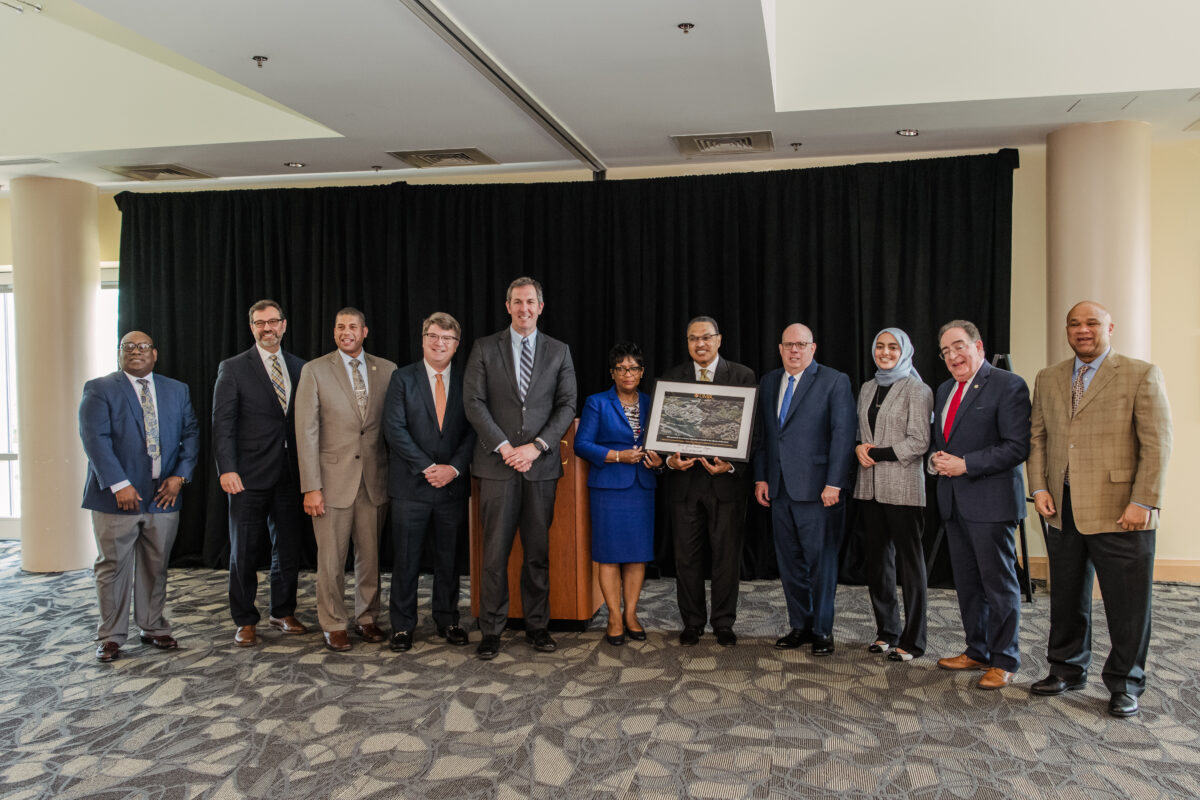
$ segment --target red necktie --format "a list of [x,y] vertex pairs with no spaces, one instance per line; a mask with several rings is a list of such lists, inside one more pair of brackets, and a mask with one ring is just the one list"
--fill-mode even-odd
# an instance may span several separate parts
[[957,390],[953,396],[945,417],[943,432],[943,436],[944,440],[948,441],[952,428],[956,413],[959,408],[961,401],[967,382],[959,382]]

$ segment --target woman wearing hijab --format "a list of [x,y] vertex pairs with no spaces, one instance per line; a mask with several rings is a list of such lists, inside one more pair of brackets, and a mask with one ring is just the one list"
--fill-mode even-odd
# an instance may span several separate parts
[[[926,639],[927,580],[922,542],[926,497],[923,458],[929,446],[933,391],[921,379],[912,363],[914,349],[907,334],[898,328],[885,328],[873,339],[872,354],[877,367],[875,378],[862,386],[858,399],[859,443],[855,450],[859,465],[855,497],[859,501],[865,530],[865,547],[870,594],[877,628],[877,640],[867,648],[873,653],[887,653],[890,661],[909,661],[924,654]],[[902,629],[896,593],[897,573],[903,590],[904,624]]]

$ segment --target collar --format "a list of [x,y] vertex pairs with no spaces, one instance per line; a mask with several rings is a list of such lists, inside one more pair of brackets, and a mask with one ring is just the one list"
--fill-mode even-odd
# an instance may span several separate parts
[[[1103,354],[1088,364],[1089,368],[1096,372],[1111,352],[1111,345]],[[1073,366],[1072,376],[1077,375],[1081,367],[1085,363],[1076,355]]]

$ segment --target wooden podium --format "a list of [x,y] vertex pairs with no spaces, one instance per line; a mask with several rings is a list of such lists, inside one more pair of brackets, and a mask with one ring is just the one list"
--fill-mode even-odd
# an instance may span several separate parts
[[[564,473],[558,481],[553,522],[549,534],[550,618],[554,620],[585,622],[592,618],[602,603],[597,574],[590,555],[590,527],[587,462],[576,455],[573,444],[578,423],[576,418],[559,444]],[[471,612],[478,618],[480,608],[480,578],[482,570],[482,526],[479,514],[478,481],[473,478],[470,508],[470,546]],[[510,595],[509,620],[524,618],[519,589],[523,554],[519,536],[515,538],[508,565],[508,576]]]

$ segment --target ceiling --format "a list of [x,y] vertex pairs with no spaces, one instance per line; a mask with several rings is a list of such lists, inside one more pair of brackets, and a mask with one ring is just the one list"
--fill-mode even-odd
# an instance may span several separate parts
[[[685,164],[669,135],[771,131],[775,147],[769,152],[718,158],[731,164],[798,157],[841,158],[896,153],[985,150],[1043,143],[1047,132],[1071,123],[1121,119],[1147,120],[1158,140],[1200,137],[1200,65],[1193,38],[1200,25],[1200,4],[1190,0],[1143,0],[1135,6],[1113,0],[1013,0],[1001,5],[956,0],[528,0],[208,0],[186,3],[151,0],[38,0],[43,9],[9,10],[23,0],[0,0],[0,186],[26,174],[75,179],[109,188],[162,188],[163,183],[134,184],[104,168],[117,165],[178,164],[216,177],[172,185],[204,187],[251,182],[382,177],[399,180],[438,175],[636,168]],[[389,151],[476,147],[499,164],[417,171],[389,155]],[[916,139],[896,135],[903,127],[920,130]]]

